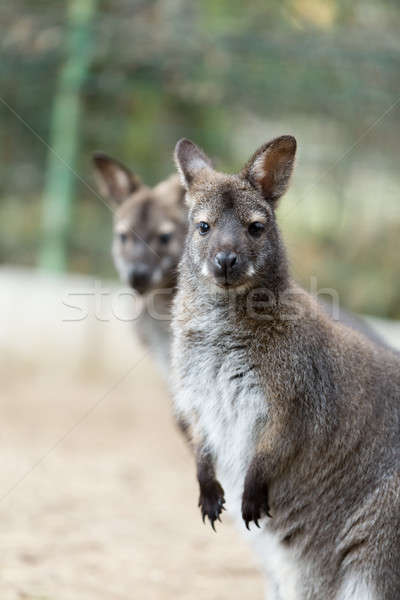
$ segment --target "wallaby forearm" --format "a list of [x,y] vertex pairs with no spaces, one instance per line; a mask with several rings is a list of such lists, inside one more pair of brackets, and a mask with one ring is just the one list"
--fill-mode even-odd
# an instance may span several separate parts
[[199,446],[196,453],[197,477],[200,489],[199,506],[201,510],[203,522],[207,516],[214,531],[215,529],[215,521],[220,520],[220,516],[224,508],[225,500],[224,491],[216,476],[214,460],[211,452]]

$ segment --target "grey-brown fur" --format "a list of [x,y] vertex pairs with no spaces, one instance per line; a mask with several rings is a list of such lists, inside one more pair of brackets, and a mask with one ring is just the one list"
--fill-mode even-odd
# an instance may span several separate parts
[[[187,227],[187,212],[184,200],[184,189],[177,175],[173,175],[152,188],[143,184],[138,176],[120,162],[102,153],[96,153],[94,157],[95,172],[99,190],[110,203],[114,211],[114,230],[112,252],[115,265],[122,281],[133,287],[144,298],[143,309],[139,318],[135,321],[136,331],[143,344],[148,348],[166,376],[169,372],[171,334],[170,324],[172,299],[175,292],[178,263],[182,254]],[[340,310],[340,319],[349,322],[352,327],[361,331],[370,338],[383,343],[375,331],[363,320],[345,311]],[[168,242],[160,243],[160,236],[169,231]],[[139,279],[141,273],[145,275],[144,280]],[[159,314],[160,319],[154,318],[154,313]],[[121,235],[126,236],[122,242]],[[329,310],[328,305],[322,304]]]
[[[176,161],[190,201],[189,230],[181,264],[173,321],[174,336],[173,355],[176,415],[190,434],[197,460],[201,508],[213,525],[225,504],[236,520],[252,527],[251,537],[269,579],[270,600],[397,600],[400,596],[400,359],[395,353],[330,318],[310,295],[297,286],[290,276],[285,251],[275,217],[276,204],[287,187],[293,164],[296,145],[293,137],[285,135],[261,147],[238,176],[214,172],[204,154],[186,139],[177,144]],[[248,227],[255,220],[263,225],[259,236],[253,238]]]
[[184,202],[184,190],[177,175],[173,175],[152,188],[148,187],[122,163],[98,152],[94,157],[95,172],[99,189],[103,196],[109,200],[114,210],[114,232],[112,250],[114,262],[122,281],[135,289],[143,297],[143,308],[139,317],[135,322],[136,331],[142,342],[150,351],[165,375],[169,373],[171,332],[170,327],[172,297],[175,292],[178,262],[181,256],[187,227],[187,213]]

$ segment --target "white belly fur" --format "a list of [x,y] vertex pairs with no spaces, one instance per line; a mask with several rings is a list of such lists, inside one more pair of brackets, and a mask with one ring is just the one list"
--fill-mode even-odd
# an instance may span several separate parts
[[[227,355],[216,376],[214,363],[205,357],[200,360],[196,356],[197,364],[193,374],[185,379],[184,384],[176,397],[177,411],[189,417],[194,412],[197,418],[196,429],[207,442],[207,446],[216,458],[216,469],[217,477],[225,491],[226,505],[228,513],[254,549],[259,563],[269,582],[268,599],[294,600],[296,596],[297,569],[293,558],[286,549],[279,544],[275,534],[268,531],[267,518],[263,520],[261,530],[253,524],[250,532],[246,529],[241,516],[241,502],[245,475],[254,453],[256,440],[254,425],[258,419],[266,419],[268,412],[268,404],[264,394],[259,387],[249,388],[249,383],[255,383],[254,370],[240,378],[229,381],[230,376],[237,371],[246,372],[245,356]],[[279,589],[279,593],[272,594],[272,588]]]

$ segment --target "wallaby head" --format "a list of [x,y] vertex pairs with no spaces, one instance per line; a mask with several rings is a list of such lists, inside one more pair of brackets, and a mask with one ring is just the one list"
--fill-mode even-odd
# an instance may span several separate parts
[[182,253],[186,231],[186,212],[184,204],[184,190],[180,184],[178,176],[174,175],[151,188],[142,183],[140,179],[120,162],[101,153],[96,153],[93,158],[97,183],[100,192],[110,203],[114,209],[114,234],[112,250],[115,265],[122,280],[141,294],[145,294],[155,289],[173,286],[176,278],[176,268]]
[[175,152],[175,159],[182,182],[187,192],[186,198],[189,205],[189,233],[187,238],[186,255],[191,264],[191,269],[197,278],[212,284],[216,289],[241,291],[260,286],[278,291],[287,278],[287,263],[275,216],[275,212],[279,199],[286,191],[293,166],[296,149],[295,137],[285,135],[268,142],[258,149],[239,174],[225,175],[214,170],[208,157],[191,141],[184,139],[178,142]]

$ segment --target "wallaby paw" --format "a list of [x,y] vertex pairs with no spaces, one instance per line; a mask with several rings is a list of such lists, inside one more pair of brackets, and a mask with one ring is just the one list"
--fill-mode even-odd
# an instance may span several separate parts
[[242,498],[242,517],[245,523],[247,529],[250,529],[250,523],[254,522],[257,527],[260,527],[259,520],[264,516],[271,517],[268,501],[268,490],[267,485],[255,484],[257,485],[246,486]]
[[225,502],[224,491],[222,487],[216,479],[202,486],[200,490],[199,506],[201,510],[202,518],[204,523],[207,516],[213,529],[215,532],[215,523],[217,520],[221,521],[220,517],[223,511]]

